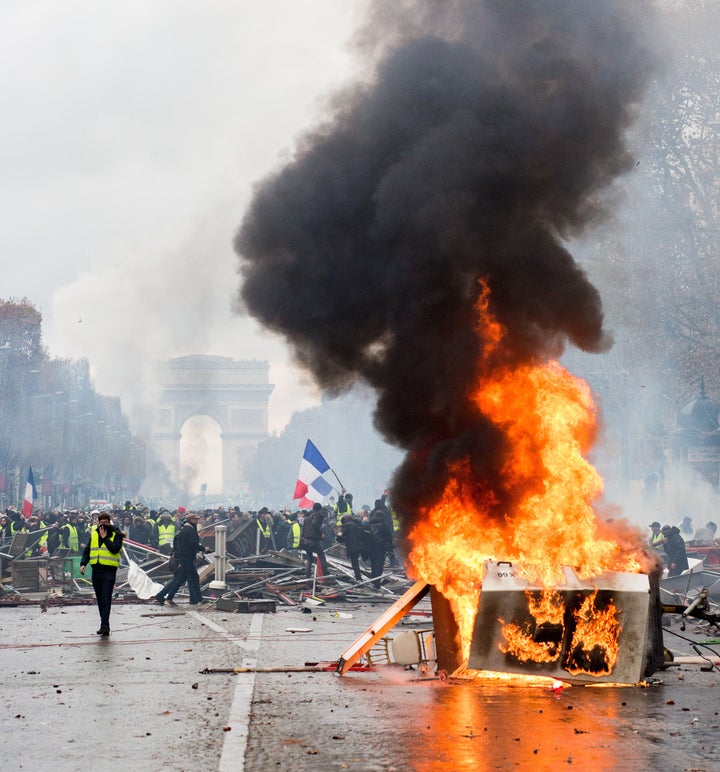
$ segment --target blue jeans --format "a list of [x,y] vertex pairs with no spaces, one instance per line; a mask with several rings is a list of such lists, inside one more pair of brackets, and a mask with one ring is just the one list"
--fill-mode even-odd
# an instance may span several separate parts
[[194,604],[202,602],[202,597],[198,573],[196,568],[194,559],[187,560],[179,560],[177,569],[171,579],[155,597],[159,600],[163,600],[166,598],[172,601],[175,594],[186,581],[187,581],[190,599],[190,603]]

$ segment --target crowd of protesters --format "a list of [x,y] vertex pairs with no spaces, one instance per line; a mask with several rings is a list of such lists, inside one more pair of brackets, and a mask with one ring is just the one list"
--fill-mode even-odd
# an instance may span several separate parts
[[[124,547],[133,558],[141,558],[149,550],[157,550],[167,555],[172,555],[176,536],[191,515],[199,534],[212,535],[215,525],[233,526],[252,520],[257,524],[257,550],[261,553],[271,550],[288,552],[305,559],[307,576],[312,575],[316,559],[323,573],[329,572],[325,552],[338,543],[343,544],[357,582],[363,580],[362,566],[377,588],[386,566],[393,571],[400,568],[397,546],[399,520],[387,504],[387,492],[371,506],[365,505],[355,511],[352,494],[342,490],[336,501],[332,496],[325,505],[318,503],[306,509],[281,508],[274,511],[262,506],[258,511],[241,511],[238,506],[193,510],[180,506],[172,510],[162,507],[152,509],[142,504],[127,501],[122,505],[104,506],[101,513],[109,513],[115,526],[125,534]],[[67,554],[80,555],[85,551],[101,510],[36,510],[27,518],[11,505],[0,518],[0,538],[11,539],[21,531],[40,536],[29,540],[25,557],[53,556],[59,548],[67,550]]]

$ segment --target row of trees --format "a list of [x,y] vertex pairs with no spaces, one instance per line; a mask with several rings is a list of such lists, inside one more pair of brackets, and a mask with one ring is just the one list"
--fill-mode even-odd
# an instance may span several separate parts
[[702,378],[710,395],[720,397],[720,261],[717,254],[720,244],[720,48],[716,45],[720,27],[720,4],[715,0],[665,3],[661,18],[663,58],[646,105],[636,141],[637,167],[624,183],[620,204],[596,243],[589,268],[592,278],[601,290],[610,325],[615,331],[618,356],[637,385],[670,399],[678,409],[698,395]]
[[32,467],[42,506],[85,506],[91,499],[124,500],[135,495],[144,477],[145,453],[142,442],[131,434],[126,416],[122,412],[119,398],[101,395],[96,392],[91,381],[87,360],[73,361],[50,357],[42,344],[42,314],[26,299],[0,300],[0,495],[4,507],[17,503],[22,496],[28,468]]
[[637,164],[632,173],[618,183],[612,217],[582,245],[587,271],[602,294],[608,326],[616,339],[614,349],[604,360],[605,373],[613,377],[613,388],[605,391],[604,416],[613,420],[619,433],[631,433],[637,446],[635,471],[640,478],[654,468],[682,431],[676,417],[704,392],[716,401],[720,400],[720,232],[720,49],[717,44],[720,27],[720,3],[716,0],[668,0],[657,4],[659,65],[647,101],[642,106],[638,129],[632,138]]

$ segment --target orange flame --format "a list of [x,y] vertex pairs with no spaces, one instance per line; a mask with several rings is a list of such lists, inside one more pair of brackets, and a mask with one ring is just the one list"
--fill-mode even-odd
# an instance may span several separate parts
[[408,558],[415,575],[435,586],[449,601],[458,624],[463,656],[468,654],[486,558],[516,562],[529,581],[548,588],[562,580],[562,565],[572,566],[580,579],[595,576],[606,570],[640,572],[644,563],[641,545],[629,549],[600,528],[592,505],[603,494],[602,478],[586,458],[596,436],[597,418],[590,387],[555,361],[513,365],[503,361],[501,344],[505,332],[488,310],[489,291],[484,285],[478,304],[478,331],[484,342],[477,387],[471,398],[479,411],[502,432],[508,444],[498,484],[514,503],[507,511],[499,511],[500,495],[490,482],[473,479],[469,457],[450,468],[449,480],[439,502],[421,513],[409,536],[412,547]]
[[596,604],[597,591],[585,599],[575,616],[577,624],[569,650],[569,659],[565,666],[566,670],[572,674],[589,673],[596,675],[608,674],[612,672],[617,658],[621,628],[618,619],[619,611],[611,600],[604,609],[597,609]]
[[[554,662],[560,655],[561,649],[557,641],[536,641],[532,632],[530,623],[526,623],[521,626],[514,623],[505,624],[504,620],[500,620],[503,624],[502,633],[507,642],[506,646],[501,646],[501,651],[510,655],[523,662],[531,661],[536,662]],[[525,593],[528,600],[528,609],[535,621],[535,630],[545,625],[557,625],[562,626],[565,607],[564,598],[558,593],[552,590],[540,591],[537,596],[530,592]]]

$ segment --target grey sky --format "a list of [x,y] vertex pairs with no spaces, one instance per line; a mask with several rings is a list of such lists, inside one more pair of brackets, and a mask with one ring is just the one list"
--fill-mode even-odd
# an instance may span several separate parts
[[147,395],[146,367],[153,359],[198,352],[272,360],[271,379],[278,385],[271,406],[273,428],[281,428],[292,410],[313,400],[311,389],[298,387],[301,376],[289,368],[283,343],[258,331],[254,321],[233,317],[228,309],[238,281],[231,241],[252,185],[291,151],[293,138],[322,118],[324,96],[347,80],[353,70],[346,44],[362,12],[361,0],[265,0],[261,2],[206,0],[5,0],[0,6],[0,94],[4,117],[0,127],[0,251],[3,297],[27,297],[43,311],[45,338],[51,354],[89,358],[99,391],[120,394],[129,410]]

